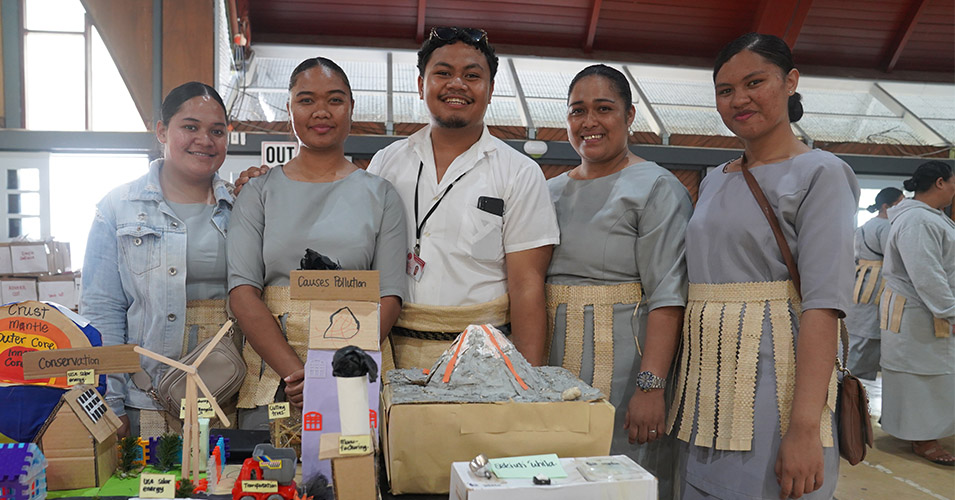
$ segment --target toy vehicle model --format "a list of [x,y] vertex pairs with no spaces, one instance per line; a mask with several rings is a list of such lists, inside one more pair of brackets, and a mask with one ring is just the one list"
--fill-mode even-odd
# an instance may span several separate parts
[[[294,480],[297,458],[294,450],[290,448],[276,448],[269,444],[259,444],[254,448],[253,456],[244,460],[239,476],[235,483],[232,492],[232,500],[290,500],[297,495],[296,484]],[[277,491],[267,492],[244,491],[243,486],[243,481],[277,481]]]

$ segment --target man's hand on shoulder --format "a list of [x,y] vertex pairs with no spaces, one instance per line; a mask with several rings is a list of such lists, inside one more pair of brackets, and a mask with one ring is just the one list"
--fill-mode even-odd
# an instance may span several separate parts
[[241,173],[234,183],[234,195],[238,195],[244,185],[248,183],[250,179],[263,175],[269,171],[270,167],[266,165],[262,165],[258,167],[252,166]]

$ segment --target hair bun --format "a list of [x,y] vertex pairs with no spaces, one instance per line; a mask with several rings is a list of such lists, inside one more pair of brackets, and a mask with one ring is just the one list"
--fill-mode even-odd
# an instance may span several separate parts
[[788,97],[788,110],[789,120],[791,123],[799,121],[803,115],[804,111],[801,102],[802,97],[800,93],[796,92]]
[[903,186],[906,191],[916,192],[918,188],[918,184],[915,178],[914,177],[907,179],[903,182]]
[[867,209],[868,212],[873,213],[877,212],[879,208],[876,203],[871,205],[867,207]]

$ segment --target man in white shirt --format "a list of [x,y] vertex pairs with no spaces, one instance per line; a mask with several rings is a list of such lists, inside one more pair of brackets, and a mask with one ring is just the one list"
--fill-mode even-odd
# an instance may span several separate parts
[[376,154],[367,170],[390,181],[402,197],[410,227],[408,261],[410,295],[384,348],[386,370],[389,346],[393,348],[397,368],[429,368],[454,337],[470,323],[490,323],[510,329],[515,346],[534,366],[545,363],[546,324],[544,282],[553,247],[560,240],[556,218],[541,168],[532,160],[491,135],[483,121],[492,94],[498,61],[483,29],[434,27],[418,54],[418,90],[430,113],[430,124],[408,138],[396,142]]

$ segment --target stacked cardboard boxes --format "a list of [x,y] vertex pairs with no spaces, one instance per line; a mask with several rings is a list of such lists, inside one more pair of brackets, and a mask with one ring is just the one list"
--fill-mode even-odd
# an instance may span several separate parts
[[17,241],[0,243],[0,302],[5,303],[33,300],[51,301],[76,310],[79,297],[79,274],[71,272],[70,243],[51,240],[43,241]]

